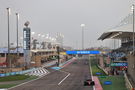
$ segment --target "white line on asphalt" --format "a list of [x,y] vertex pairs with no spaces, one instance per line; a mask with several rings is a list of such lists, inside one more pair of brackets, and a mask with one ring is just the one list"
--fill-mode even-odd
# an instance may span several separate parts
[[70,76],[70,72],[65,78],[61,80],[58,84],[59,85],[66,79]]
[[[90,64],[90,69],[92,80],[93,81],[94,81],[93,78],[92,70],[91,63],[91,61],[90,63],[89,66]],[[93,86],[93,90],[96,90],[95,87],[96,86]],[[90,56],[89,55],[89,60],[90,60]]]

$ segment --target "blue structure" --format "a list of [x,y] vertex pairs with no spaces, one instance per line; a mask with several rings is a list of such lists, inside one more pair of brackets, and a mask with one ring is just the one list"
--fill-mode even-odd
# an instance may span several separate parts
[[11,75],[23,74],[31,72],[37,70],[37,68],[33,68],[31,69],[30,69],[22,71],[15,72],[5,73],[0,73],[0,77],[13,76]]
[[119,60],[121,58],[126,56],[127,55],[123,52],[110,52],[105,55],[107,55],[111,58],[116,61],[117,60]]
[[101,75],[103,73],[97,72],[96,71],[96,75]]
[[128,63],[111,63],[111,66],[128,66]]
[[66,54],[100,54],[100,51],[66,51]]
[[51,67],[51,69],[58,70],[62,69],[60,68],[62,67]]
[[104,85],[112,85],[112,82],[110,81],[106,81],[105,80]]

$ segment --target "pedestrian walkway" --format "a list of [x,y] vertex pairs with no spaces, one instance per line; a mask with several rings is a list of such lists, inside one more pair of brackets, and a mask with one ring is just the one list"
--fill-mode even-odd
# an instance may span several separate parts
[[31,75],[38,76],[40,77],[48,74],[49,72],[49,71],[42,67],[38,68],[35,70],[26,74],[26,75],[30,75],[31,77]]
[[57,60],[49,62],[48,62],[42,65],[42,67],[36,68],[37,69],[28,73],[26,73],[26,75],[30,75],[31,76],[32,75],[42,77],[40,76],[44,76],[48,74],[50,72],[46,69],[44,68],[46,68],[56,64]]

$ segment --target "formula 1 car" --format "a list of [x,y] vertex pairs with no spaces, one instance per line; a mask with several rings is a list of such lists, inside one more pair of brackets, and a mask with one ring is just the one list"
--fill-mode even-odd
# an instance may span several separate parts
[[92,79],[86,79],[84,82],[84,86],[92,86],[96,84],[94,83],[96,82],[92,81]]

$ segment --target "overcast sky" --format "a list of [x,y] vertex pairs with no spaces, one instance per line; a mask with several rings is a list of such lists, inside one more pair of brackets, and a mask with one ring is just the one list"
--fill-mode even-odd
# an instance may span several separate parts
[[75,47],[81,47],[81,29],[80,24],[84,23],[85,25],[86,23],[85,32],[85,48],[91,46],[99,46],[104,44],[100,41],[97,41],[97,39],[103,32],[108,30],[108,29],[113,27],[119,23],[122,19],[130,13],[130,9],[133,2],[133,0],[0,0],[0,45],[5,45],[7,42],[7,13],[6,8],[9,7],[11,8],[10,25],[10,34],[11,42],[15,42],[16,40],[16,29],[15,14],[16,12],[20,13],[19,28],[19,36],[22,36],[23,25],[27,20],[30,21],[30,26],[32,31],[39,33],[45,34],[50,33],[53,37],[57,32],[61,32],[65,37],[64,38],[64,43],[65,45],[69,45]]

